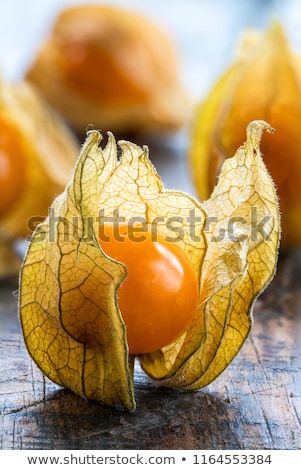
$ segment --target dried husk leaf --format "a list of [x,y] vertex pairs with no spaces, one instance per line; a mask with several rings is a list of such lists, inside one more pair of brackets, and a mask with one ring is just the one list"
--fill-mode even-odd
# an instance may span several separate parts
[[20,192],[20,197],[1,219],[1,225],[3,229],[12,235],[22,237],[29,233],[30,217],[45,217],[54,198],[58,194],[64,189],[70,178],[79,150],[79,143],[58,115],[44,103],[32,87],[24,82],[10,83],[1,80],[0,99],[0,109],[1,117],[14,125],[18,131],[16,138],[20,140],[26,158],[24,176],[24,183]]
[[[235,156],[224,163],[218,184],[209,200],[203,203],[203,207],[208,217],[213,216],[212,222],[205,232],[207,250],[202,265],[200,285],[200,304],[189,327],[184,335],[181,348],[174,358],[173,344],[157,352],[144,355],[140,359],[143,369],[151,376],[165,385],[191,390],[203,387],[213,381],[227,366],[237,354],[247,337],[252,325],[252,307],[257,296],[271,280],[274,274],[279,236],[279,217],[275,189],[263,163],[259,149],[261,133],[263,129],[272,130],[266,123],[258,121],[249,125],[247,142],[237,152]],[[256,233],[256,224],[268,217],[263,232]],[[225,228],[229,227],[233,222],[233,233],[221,237]],[[256,221],[252,219],[252,207],[256,209]],[[234,231],[235,222],[238,226]]]
[[209,197],[215,185],[224,160],[232,156],[242,141],[247,124],[254,119],[263,119],[278,131],[273,137],[266,136],[261,145],[264,161],[276,184],[282,216],[282,232],[281,247],[301,245],[301,225],[299,216],[301,209],[301,161],[299,157],[301,141],[300,129],[301,123],[301,78],[300,59],[294,55],[289,48],[280,24],[275,23],[265,34],[247,34],[237,59],[215,84],[205,100],[198,108],[195,115],[190,154],[192,173],[199,195],[203,200]]
[[[39,367],[54,381],[73,390],[79,394],[109,404],[119,404],[131,410],[135,408],[133,389],[133,358],[128,355],[125,326],[118,308],[118,287],[126,276],[126,267],[106,256],[98,244],[99,210],[105,218],[118,215],[128,221],[134,217],[139,217],[151,226],[155,223],[160,239],[177,233],[170,221],[176,222],[184,235],[176,241],[186,253],[200,282],[200,302],[185,333],[173,343],[159,351],[138,356],[142,366],[152,378],[160,380],[163,385],[192,389],[206,385],[222,372],[240,349],[250,330],[252,305],[256,297],[272,278],[275,269],[279,233],[277,201],[273,184],[262,162],[259,150],[259,143],[262,130],[271,128],[265,123],[257,122],[249,127],[247,143],[226,163],[219,183],[210,200],[201,205],[187,194],[164,190],[160,179],[148,158],[148,151],[126,141],[119,142],[123,156],[117,161],[115,144],[111,134],[104,151],[98,147],[101,137],[97,131],[90,132],[77,164],[73,178],[63,194],[54,202],[52,218],[47,219],[36,231],[23,264],[20,279],[20,316],[24,336],[29,352]],[[213,240],[220,228],[237,216],[245,217],[245,238]],[[255,206],[260,217],[269,215],[268,240],[261,235],[254,242],[250,232],[250,209]],[[195,236],[191,236],[189,221],[192,209],[196,219]],[[213,215],[214,223],[209,223]]]
[[96,149],[100,139],[99,135],[92,133],[83,149],[71,183],[62,195],[57,198],[52,206],[53,214],[37,230],[33,238],[24,262],[21,274],[20,307],[22,328],[26,344],[30,353],[37,364],[50,379],[73,390],[80,395],[104,402],[109,405],[118,403],[129,409],[134,409],[133,387],[129,369],[125,330],[116,302],[116,289],[126,275],[125,268],[120,264],[108,259],[100,250],[91,220],[96,223],[98,212],[97,200],[100,189],[106,181],[106,172],[111,162],[106,161],[107,152]]

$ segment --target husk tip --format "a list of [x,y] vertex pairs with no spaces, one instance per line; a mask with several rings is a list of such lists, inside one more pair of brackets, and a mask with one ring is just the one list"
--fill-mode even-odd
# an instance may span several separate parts
[[263,131],[265,130],[270,133],[273,133],[275,130],[272,126],[265,121],[263,120],[255,120],[250,122],[247,126],[246,135],[247,133],[247,141],[252,143],[254,147],[258,147],[260,143]]

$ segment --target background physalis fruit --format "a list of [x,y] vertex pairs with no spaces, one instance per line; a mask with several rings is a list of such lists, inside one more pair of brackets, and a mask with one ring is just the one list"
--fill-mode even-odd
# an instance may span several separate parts
[[0,99],[0,245],[0,275],[4,275],[9,268],[7,260],[11,256],[4,252],[11,249],[13,239],[31,234],[37,221],[41,221],[47,214],[54,197],[62,191],[70,178],[79,150],[79,143],[57,114],[45,104],[29,84],[23,82],[11,84],[1,80]]
[[62,11],[56,19],[52,29],[26,74],[26,79],[39,88],[50,104],[61,112],[72,127],[81,135],[90,123],[96,128],[123,132],[142,130],[162,132],[164,130],[180,128],[185,122],[190,112],[190,100],[180,81],[178,64],[174,46],[166,33],[149,19],[135,12],[115,6],[93,5],[80,5],[70,7]]
[[[148,150],[126,141],[118,142],[122,152],[122,158],[117,160],[117,150],[112,134],[104,150],[98,147],[102,136],[96,131],[90,131],[83,147],[72,178],[65,190],[53,203],[49,218],[37,227],[24,260],[20,276],[19,300],[21,325],[28,350],[34,361],[51,380],[74,391],[78,394],[112,406],[118,404],[130,410],[135,409],[133,381],[134,356],[129,353],[126,324],[123,313],[124,303],[119,303],[119,292],[126,284],[127,266],[118,260],[116,253],[105,254],[105,244],[101,244],[106,231],[126,226],[126,237],[147,233],[173,245],[188,261],[198,288],[196,309],[192,303],[184,330],[171,342],[154,351],[138,354],[137,358],[145,372],[163,385],[191,390],[206,386],[223,371],[239,351],[250,331],[252,320],[252,307],[256,297],[272,279],[275,270],[279,235],[279,219],[277,201],[273,183],[266,170],[259,151],[262,129],[272,130],[264,121],[255,121],[248,126],[246,143],[239,148],[235,156],[224,163],[219,181],[210,199],[201,205],[190,196],[181,192],[164,190],[160,179],[148,158]],[[147,286],[154,298],[153,307],[155,316],[157,286],[154,281]],[[147,320],[151,311],[146,299],[145,309]],[[133,283],[128,289],[137,289],[131,294],[139,296],[139,291]],[[174,306],[174,318],[179,313]]]
[[248,34],[238,59],[223,75],[212,89],[208,96],[196,111],[190,154],[192,171],[197,190],[202,199],[208,198],[215,184],[222,165],[225,159],[231,157],[242,141],[247,123],[255,119],[264,119],[277,130],[275,136],[265,136],[261,145],[264,161],[273,178],[277,188],[281,212],[282,232],[281,247],[297,246],[301,244],[301,132],[301,87],[300,58],[295,56],[289,48],[280,25],[275,23],[265,34]]

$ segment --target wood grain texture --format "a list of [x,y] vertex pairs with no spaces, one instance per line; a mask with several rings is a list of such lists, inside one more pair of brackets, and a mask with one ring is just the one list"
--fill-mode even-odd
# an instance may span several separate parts
[[1,329],[0,352],[0,449],[233,449],[301,449],[301,251],[295,251],[280,257],[277,275],[270,286],[257,301],[254,310],[254,326],[251,334],[237,357],[225,372],[208,387],[193,393],[177,392],[159,387],[148,379],[140,369],[136,370],[136,386],[137,412],[129,413],[84,400],[70,392],[57,386],[44,377],[31,360],[26,350],[20,331],[17,312],[17,300],[12,293],[17,287],[15,279],[0,285],[0,319]]

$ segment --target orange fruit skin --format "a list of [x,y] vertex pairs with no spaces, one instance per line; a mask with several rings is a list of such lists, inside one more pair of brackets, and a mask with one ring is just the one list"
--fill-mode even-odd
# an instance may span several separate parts
[[130,231],[125,227],[119,227],[119,232],[116,237],[112,228],[107,229],[100,239],[101,246],[105,253],[113,259],[125,264],[128,271],[128,277],[119,288],[117,293],[119,308],[127,329],[127,338],[130,354],[142,354],[160,349],[178,338],[187,328],[198,301],[198,286],[196,277],[188,258],[182,249],[174,243],[168,243],[162,240],[153,241],[150,232],[136,233]]

